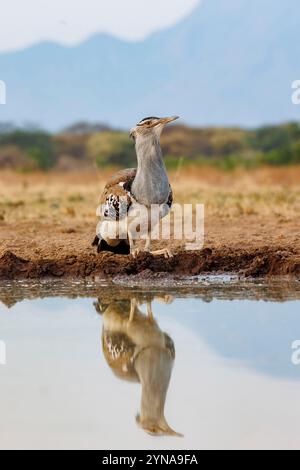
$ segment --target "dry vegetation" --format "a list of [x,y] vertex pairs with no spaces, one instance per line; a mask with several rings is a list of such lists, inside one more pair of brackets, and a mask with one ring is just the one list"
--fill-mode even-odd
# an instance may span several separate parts
[[[191,167],[171,172],[170,177],[174,191],[176,202],[183,203],[196,203],[200,202],[205,204],[207,216],[216,216],[222,218],[237,218],[243,215],[264,216],[282,220],[296,217],[300,212],[300,166],[296,167],[262,168],[249,171],[241,170],[225,172],[213,168],[203,167]],[[77,221],[75,222],[95,221],[95,212],[100,194],[107,179],[115,169],[105,170],[106,171],[62,173],[51,172],[47,173],[19,174],[12,172],[0,172],[0,219],[3,224],[13,224],[26,221],[57,222]]]

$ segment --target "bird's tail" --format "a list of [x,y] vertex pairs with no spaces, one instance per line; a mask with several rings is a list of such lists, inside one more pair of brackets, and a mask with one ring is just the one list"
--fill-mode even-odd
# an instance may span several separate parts
[[127,240],[120,240],[120,241],[116,246],[112,246],[107,243],[104,239],[100,239],[97,235],[91,245],[97,247],[97,253],[104,252],[110,252],[115,254],[128,255],[130,254],[130,249],[129,244]]

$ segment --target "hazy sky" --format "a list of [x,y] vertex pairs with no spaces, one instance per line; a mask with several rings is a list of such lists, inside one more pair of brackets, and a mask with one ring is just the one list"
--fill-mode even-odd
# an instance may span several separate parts
[[0,27],[0,52],[22,48],[36,42],[43,40],[55,40],[65,44],[74,44],[81,41],[96,32],[107,32],[120,37],[132,40],[143,38],[155,30],[163,28],[174,23],[191,11],[201,0],[75,0],[9,0],[9,2],[1,2],[0,11],[1,22]]

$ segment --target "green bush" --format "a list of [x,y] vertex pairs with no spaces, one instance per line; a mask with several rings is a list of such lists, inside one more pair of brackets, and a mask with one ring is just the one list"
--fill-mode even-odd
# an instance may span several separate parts
[[[218,167],[229,171],[237,167],[251,168],[261,165],[284,165],[300,163],[300,126],[297,122],[274,126],[266,126],[252,130],[233,128],[193,128],[185,126],[172,126],[166,129],[162,136],[162,146],[165,156],[165,162],[168,169],[178,170],[189,165],[202,165]],[[91,168],[93,162],[99,167],[111,166],[126,167],[136,167],[136,156],[133,141],[129,139],[128,132],[105,130],[93,133],[77,133],[77,127],[74,133],[52,135],[46,132],[32,128],[16,129],[13,125],[3,124],[0,128],[0,168],[11,168],[28,171],[36,169],[46,170],[54,167],[63,168],[67,167],[72,169]]]
[[248,141],[250,145],[253,149],[258,150],[264,152],[269,152],[275,150],[282,149],[287,149],[293,141],[300,139],[300,128],[299,124],[295,123],[291,123],[286,125],[278,126],[266,126],[258,129],[251,134]]
[[267,165],[278,166],[293,164],[300,163],[300,149],[299,145],[297,146],[290,146],[289,148],[283,149],[273,150],[269,152],[260,155],[258,161],[259,164],[263,164]]
[[28,166],[37,168],[43,170],[49,169],[54,166],[56,162],[55,153],[55,146],[51,135],[42,131],[34,131],[17,130],[0,136],[0,146],[12,145],[22,150],[28,158]]
[[107,131],[105,132],[98,133],[89,138],[88,144],[88,151],[89,157],[93,159],[98,167],[113,165],[128,167],[136,166],[136,157],[133,143],[126,132],[115,132]]

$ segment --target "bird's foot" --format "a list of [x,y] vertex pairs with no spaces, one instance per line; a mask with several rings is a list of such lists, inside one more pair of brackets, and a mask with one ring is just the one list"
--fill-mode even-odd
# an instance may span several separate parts
[[157,256],[164,255],[165,258],[168,259],[173,258],[174,255],[173,254],[171,250],[167,248],[164,249],[152,251],[150,252],[153,256]]
[[135,248],[135,249],[131,251],[131,254],[134,259],[136,259],[142,251],[140,248]]
[[168,305],[172,303],[174,301],[174,297],[171,295],[165,295],[163,296],[155,296],[155,300],[156,300],[161,303],[168,304]]
[[139,255],[141,253],[148,253],[154,256],[158,256],[162,255],[167,259],[173,258],[174,255],[173,254],[171,250],[167,248],[159,250],[152,251],[145,249],[135,248],[131,253],[131,254],[135,260]]

